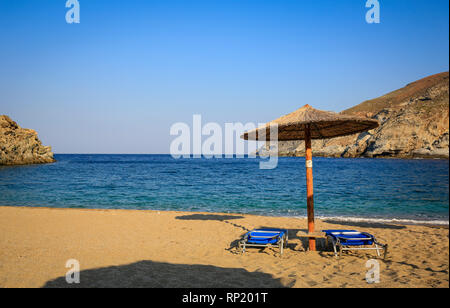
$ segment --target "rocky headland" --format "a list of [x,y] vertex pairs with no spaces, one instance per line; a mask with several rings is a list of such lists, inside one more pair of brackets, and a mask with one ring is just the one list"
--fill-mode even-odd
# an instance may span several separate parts
[[50,163],[55,161],[50,146],[43,146],[37,135],[37,132],[31,129],[22,128],[15,122],[5,115],[0,115],[0,165],[20,165],[31,164]]
[[[370,131],[349,136],[320,140],[314,140],[312,144],[313,155],[328,157],[372,157],[419,158],[449,158],[449,72],[443,72],[411,83],[402,88],[375,99],[369,100],[341,112],[343,114],[360,115],[379,120],[380,126]],[[304,141],[284,141],[279,143],[279,156],[304,156]]]

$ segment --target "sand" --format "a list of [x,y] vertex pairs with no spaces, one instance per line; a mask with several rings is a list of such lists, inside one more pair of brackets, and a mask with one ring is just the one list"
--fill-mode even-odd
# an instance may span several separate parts
[[[296,235],[303,230],[306,225],[305,219],[231,214],[122,210],[53,209],[46,208],[0,207],[0,287],[259,287],[449,287],[449,231],[447,227],[408,225],[353,223],[341,223],[317,220],[317,229],[334,228],[354,228],[372,233],[381,241],[389,244],[389,253],[387,259],[378,258],[374,252],[357,252],[345,253],[341,259],[336,259],[330,247],[324,247],[324,242],[320,239],[317,252],[305,251],[306,239]],[[248,230],[257,227],[280,227],[289,229],[289,244],[282,258],[275,249],[250,249],[243,255],[238,253],[235,248],[236,240]],[[80,265],[80,284],[68,284],[65,278],[67,270],[66,263],[68,259],[77,259]],[[380,283],[368,284],[366,280],[366,261],[374,258],[380,263]]]

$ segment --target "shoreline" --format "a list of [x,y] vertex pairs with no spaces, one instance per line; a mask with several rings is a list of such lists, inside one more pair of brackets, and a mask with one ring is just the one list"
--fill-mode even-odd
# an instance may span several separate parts
[[[380,160],[384,159],[389,160],[393,159],[404,160],[449,160],[449,156],[388,156],[376,156],[372,157],[368,156],[363,156],[347,157],[328,155],[322,155],[319,153],[313,153],[313,158],[349,159],[375,159]],[[54,155],[106,155],[115,156],[113,155],[121,156],[125,155],[136,156],[173,156],[170,154],[155,154],[149,153],[145,154],[141,153],[128,153],[120,154],[116,153],[112,154],[104,153],[54,153]],[[242,157],[236,155],[235,153],[233,157],[227,157],[226,154],[222,154],[222,157],[214,157],[215,159],[219,159],[254,158],[265,158],[269,155],[251,154],[246,154]],[[302,155],[291,155],[279,154],[278,157],[281,158],[305,158],[304,154]],[[194,157],[194,154],[189,154],[192,156],[188,159],[207,159],[203,156],[200,158]]]
[[[371,233],[381,242],[390,245],[386,260],[371,251],[345,252],[338,261],[330,246],[325,245],[324,239],[318,239],[318,252],[307,251],[307,239],[301,236],[306,229],[306,219],[287,217],[276,217],[223,213],[112,209],[82,209],[0,206],[0,287],[198,287],[205,288],[224,287],[228,288],[239,287],[268,288],[273,287],[443,287],[449,287],[449,229],[444,227],[392,224],[344,223],[316,220],[316,230],[331,229],[354,229]],[[236,249],[236,242],[249,230],[263,227],[283,228],[288,230],[289,242],[281,258],[277,249],[267,248],[263,250],[250,249],[243,255]],[[64,279],[67,272],[66,261],[74,258],[80,262],[81,284],[69,286]],[[366,261],[375,258],[380,264],[380,284],[369,284],[365,281]]]
[[[419,220],[404,218],[383,218],[367,217],[345,216],[316,216],[315,219],[326,222],[327,221],[337,221],[343,223],[349,223],[351,222],[358,223],[387,224],[385,225],[394,224],[402,225],[406,226],[409,225],[426,226],[448,228],[450,227],[449,220],[438,220],[434,219],[430,220]],[[5,207],[28,208],[57,209],[80,210],[109,211],[144,211],[157,212],[180,213],[205,214],[234,215],[241,215],[261,217],[285,218],[306,219],[308,218],[305,216],[298,216],[268,215],[247,213],[231,212],[198,211],[185,211],[153,209],[134,209],[112,208],[96,208],[74,207],[62,207],[40,206],[4,205],[0,204],[0,208]]]
[[[449,156],[442,155],[430,156],[413,155],[387,156],[361,156],[347,157],[328,155],[323,155],[320,153],[313,153],[313,158],[346,159],[390,160],[438,160],[440,161],[449,160]],[[134,156],[173,156],[170,154],[134,153],[128,153],[120,154],[116,153],[112,154],[104,153],[53,153],[55,157],[57,155],[62,156],[77,155],[96,156],[94,155],[123,156],[127,155]],[[233,157],[227,157],[226,154],[222,154],[222,157],[214,157],[214,159],[235,159],[242,158],[246,159],[251,158],[266,158],[269,156],[258,154],[254,155],[250,154],[246,154],[242,157],[236,155],[235,153]],[[0,167],[8,167],[34,165],[41,165],[57,163],[59,161],[54,158],[54,161],[48,162],[23,163],[5,164],[0,164]],[[281,158],[305,158],[304,154],[301,155],[281,153],[276,157]],[[192,153],[190,159],[206,159],[204,156],[197,158]]]
[[[318,157],[323,158],[347,159],[373,159],[400,160],[449,160],[450,156],[435,155],[437,156],[407,156],[409,155],[401,156],[372,156],[374,157],[366,156],[361,156],[347,157],[328,155],[322,155],[319,153],[315,153],[313,157],[318,158]],[[303,155],[293,155],[279,154],[278,157],[306,157]],[[266,156],[260,155],[258,156],[260,157],[264,157]]]

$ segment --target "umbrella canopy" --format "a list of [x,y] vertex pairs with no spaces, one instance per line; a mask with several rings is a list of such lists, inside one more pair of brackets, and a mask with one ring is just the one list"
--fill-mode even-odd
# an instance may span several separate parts
[[371,119],[354,116],[344,115],[332,112],[318,110],[306,105],[287,115],[281,117],[259,128],[244,133],[241,137],[246,140],[259,140],[259,136],[270,142],[270,124],[276,123],[278,126],[278,141],[299,140],[305,140],[306,179],[307,185],[307,209],[309,241],[309,250],[315,251],[314,218],[313,181],[312,164],[312,158],[311,139],[323,139],[342,136],[349,135],[373,129],[379,126],[378,121]]
[[354,134],[360,132],[366,131],[375,128],[379,126],[378,121],[371,119],[354,116],[338,114],[339,113],[318,110],[308,105],[305,105],[297,110],[272,121],[261,127],[244,133],[241,137],[246,140],[257,140],[259,135],[265,134],[267,142],[270,138],[270,124],[274,123],[278,124],[278,141],[301,140],[305,140],[305,136],[306,126],[310,126],[311,139],[324,139]]

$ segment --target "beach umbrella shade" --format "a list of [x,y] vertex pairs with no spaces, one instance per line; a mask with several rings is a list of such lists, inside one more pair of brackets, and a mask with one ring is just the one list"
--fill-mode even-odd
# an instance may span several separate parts
[[[325,139],[349,135],[366,131],[380,126],[377,120],[361,117],[341,114],[333,112],[317,110],[308,105],[305,105],[297,110],[270,122],[256,129],[244,133],[241,138],[248,140],[270,141],[270,124],[277,124],[278,128],[278,141],[305,140],[305,157],[306,171],[307,193],[307,204],[308,234],[314,234],[314,209],[313,186],[312,157],[311,139]],[[309,243],[309,250],[315,251],[315,239],[310,236]]]

